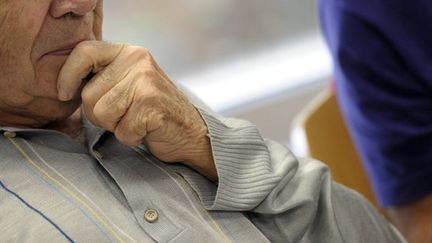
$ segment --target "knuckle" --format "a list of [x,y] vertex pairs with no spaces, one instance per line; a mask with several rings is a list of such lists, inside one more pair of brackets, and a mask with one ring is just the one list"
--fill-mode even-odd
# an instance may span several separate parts
[[150,59],[152,58],[152,56],[150,52],[147,48],[143,47],[139,47],[135,46],[134,48],[136,52],[140,54],[143,58]]
[[152,70],[143,70],[139,72],[141,72],[136,79],[138,84],[137,89],[141,94],[145,94],[147,96],[157,98],[155,97],[160,96],[164,93],[169,93],[168,87],[165,83],[165,81],[160,79],[157,72],[156,72]]
[[154,63],[153,56],[152,56],[150,51],[146,48],[137,46],[130,46],[129,49],[129,55],[133,58],[137,60],[142,60],[146,62],[147,63],[153,64]]
[[104,68],[103,71],[99,72],[94,79],[94,81],[93,83],[103,89],[106,89],[112,86],[115,81],[116,73],[116,69],[115,71],[113,67],[108,66]]
[[77,45],[76,46],[74,49],[78,52],[84,54],[88,53],[92,50],[93,46],[93,41],[83,41],[81,42]]
[[88,104],[92,103],[93,93],[91,89],[85,87],[82,91],[81,94],[82,102],[86,104]]
[[134,121],[132,125],[131,123],[130,129],[131,133],[132,133],[137,137],[141,138],[142,139],[146,136],[147,132],[146,128],[147,126],[147,119],[139,116],[135,116],[135,120]]
[[108,116],[107,113],[108,107],[99,103],[97,103],[93,109],[93,113],[96,118],[101,121],[105,121]]
[[118,110],[119,109],[125,109],[129,104],[129,98],[131,94],[130,88],[131,87],[127,86],[124,88],[119,88],[111,90],[104,98],[103,100],[103,104],[108,107]]
[[128,108],[130,104],[129,93],[127,90],[121,89],[115,89],[106,94],[95,104],[93,111],[95,115],[99,120],[103,121],[107,126],[111,128],[116,125],[124,115]]
[[95,106],[92,110],[92,117],[97,121],[97,125],[111,131],[112,129],[111,123],[107,120],[105,107],[97,106]]
[[160,109],[161,108],[154,108],[146,110],[144,114],[141,115],[145,117],[145,118],[140,120],[146,121],[139,126],[140,130],[139,130],[134,131],[138,133],[138,134],[146,132],[151,131],[157,130],[164,127],[170,119],[170,115],[166,112]]
[[139,145],[139,140],[138,140],[133,136],[130,135],[129,132],[128,132],[123,129],[116,129],[114,134],[119,141],[124,144],[130,146],[134,146]]
[[158,75],[156,71],[155,70],[151,68],[145,67],[146,68],[142,68],[137,75],[139,77],[136,79],[147,84],[151,87],[145,87],[147,88],[154,87],[158,87],[160,82],[157,75]]
[[96,116],[100,119],[103,120],[107,120],[111,121],[117,119],[116,114],[120,114],[124,107],[124,105],[120,104],[124,101],[120,100],[116,103],[116,99],[109,96],[109,98],[105,98],[105,97],[97,103],[94,107],[93,111],[95,115]]
[[149,87],[143,94],[138,96],[136,99],[138,104],[143,107],[147,107],[148,111],[149,110],[157,109],[160,106],[163,101],[161,96],[157,89],[152,87]]
[[122,143],[128,145],[130,144],[130,141],[129,141],[127,136],[126,136],[122,130],[116,129],[115,133],[114,134],[117,139],[118,140]]

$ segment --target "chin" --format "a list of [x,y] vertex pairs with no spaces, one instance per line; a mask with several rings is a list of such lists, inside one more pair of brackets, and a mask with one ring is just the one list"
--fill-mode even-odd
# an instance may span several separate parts
[[81,103],[80,101],[71,101],[67,102],[56,102],[56,105],[45,106],[38,109],[34,109],[26,114],[22,114],[28,118],[27,121],[30,122],[24,126],[39,128],[61,123],[71,117],[78,109]]

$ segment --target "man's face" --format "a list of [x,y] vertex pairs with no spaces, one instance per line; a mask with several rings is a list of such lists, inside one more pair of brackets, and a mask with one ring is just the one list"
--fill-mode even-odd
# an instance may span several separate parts
[[60,102],[57,97],[57,76],[69,54],[76,44],[84,40],[101,39],[102,11],[102,0],[0,0],[0,125],[27,126],[42,126],[51,122],[65,119],[78,108],[81,100],[75,100],[68,102]]

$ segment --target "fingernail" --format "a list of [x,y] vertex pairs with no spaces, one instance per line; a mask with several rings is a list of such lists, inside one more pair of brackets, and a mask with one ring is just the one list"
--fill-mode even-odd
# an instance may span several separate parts
[[59,90],[59,94],[58,96],[61,101],[69,101],[70,99],[70,95],[64,92],[60,91]]

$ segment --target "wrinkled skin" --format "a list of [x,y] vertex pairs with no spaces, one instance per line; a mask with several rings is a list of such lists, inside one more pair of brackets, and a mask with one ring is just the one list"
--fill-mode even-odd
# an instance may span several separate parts
[[85,4],[81,3],[80,11],[88,13],[79,18],[63,16],[71,10],[67,6],[67,1],[59,1],[37,0],[33,1],[17,0],[1,0],[0,5],[0,30],[2,34],[0,38],[0,117],[2,125],[38,127],[48,124],[54,121],[65,119],[80,106],[80,101],[62,102],[57,99],[57,91],[56,82],[58,73],[68,55],[45,55],[55,50],[82,40],[101,39],[102,2],[89,1]]
[[102,0],[0,0],[0,33],[5,33],[0,38],[0,126],[35,127],[59,130],[77,139],[84,135],[78,109],[82,105],[85,114],[92,123],[113,133],[124,144],[134,146],[145,143],[155,156],[166,162],[181,162],[195,169],[212,180],[217,180],[216,170],[213,162],[206,124],[196,110],[161,69],[148,51],[140,47],[107,43],[102,41]]

